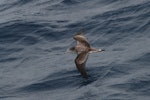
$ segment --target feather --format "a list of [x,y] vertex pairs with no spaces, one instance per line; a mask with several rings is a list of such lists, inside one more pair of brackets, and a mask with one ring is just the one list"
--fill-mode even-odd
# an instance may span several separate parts
[[86,62],[88,58],[88,52],[84,51],[86,52],[82,52],[79,54],[78,55],[75,60],[75,63],[78,70],[85,79],[87,77],[87,75],[85,67]]

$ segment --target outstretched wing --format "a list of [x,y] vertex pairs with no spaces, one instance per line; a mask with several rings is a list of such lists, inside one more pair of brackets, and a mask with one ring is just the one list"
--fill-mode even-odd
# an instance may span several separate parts
[[77,45],[85,46],[86,47],[90,47],[90,45],[87,41],[87,38],[82,35],[82,31],[78,32],[77,34],[75,34],[73,38],[77,41]]
[[88,57],[88,52],[82,52],[79,54],[78,55],[75,60],[75,63],[78,70],[84,78],[87,78],[87,73],[85,69],[85,65]]

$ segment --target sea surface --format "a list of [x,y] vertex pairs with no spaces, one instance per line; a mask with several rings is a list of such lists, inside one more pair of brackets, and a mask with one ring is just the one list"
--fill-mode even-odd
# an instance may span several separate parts
[[[150,0],[0,0],[0,100],[150,100]],[[77,70],[74,61],[76,54],[69,53],[65,53],[68,48],[74,46],[76,43],[72,36],[81,29],[85,30],[84,33],[92,47],[105,49],[105,52],[90,54],[86,66],[89,77],[88,79],[84,79]]]

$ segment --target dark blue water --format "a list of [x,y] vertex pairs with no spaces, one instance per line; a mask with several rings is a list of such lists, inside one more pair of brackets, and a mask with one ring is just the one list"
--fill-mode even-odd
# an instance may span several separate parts
[[[1,0],[0,3],[0,100],[150,100],[150,0]],[[82,78],[80,74],[75,67],[74,60],[76,56],[75,54],[65,54],[66,49],[67,49],[76,43],[75,42],[72,37],[76,33],[81,29],[84,29],[84,34],[93,47],[106,49],[106,51],[102,53],[95,53],[91,54],[87,62],[87,66],[86,66],[89,77],[87,80]]]

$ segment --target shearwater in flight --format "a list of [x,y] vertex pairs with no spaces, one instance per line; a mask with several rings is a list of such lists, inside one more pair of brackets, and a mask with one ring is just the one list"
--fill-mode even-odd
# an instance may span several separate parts
[[88,77],[85,67],[86,62],[88,58],[88,54],[90,53],[97,52],[105,51],[102,49],[98,49],[92,48],[88,42],[87,43],[87,38],[83,36],[82,32],[83,34],[82,30],[80,31],[73,36],[73,37],[77,42],[76,46],[72,47],[68,50],[67,49],[67,53],[69,51],[77,53],[77,56],[75,60],[75,63],[78,70],[81,74],[83,77],[83,78],[87,78]]

